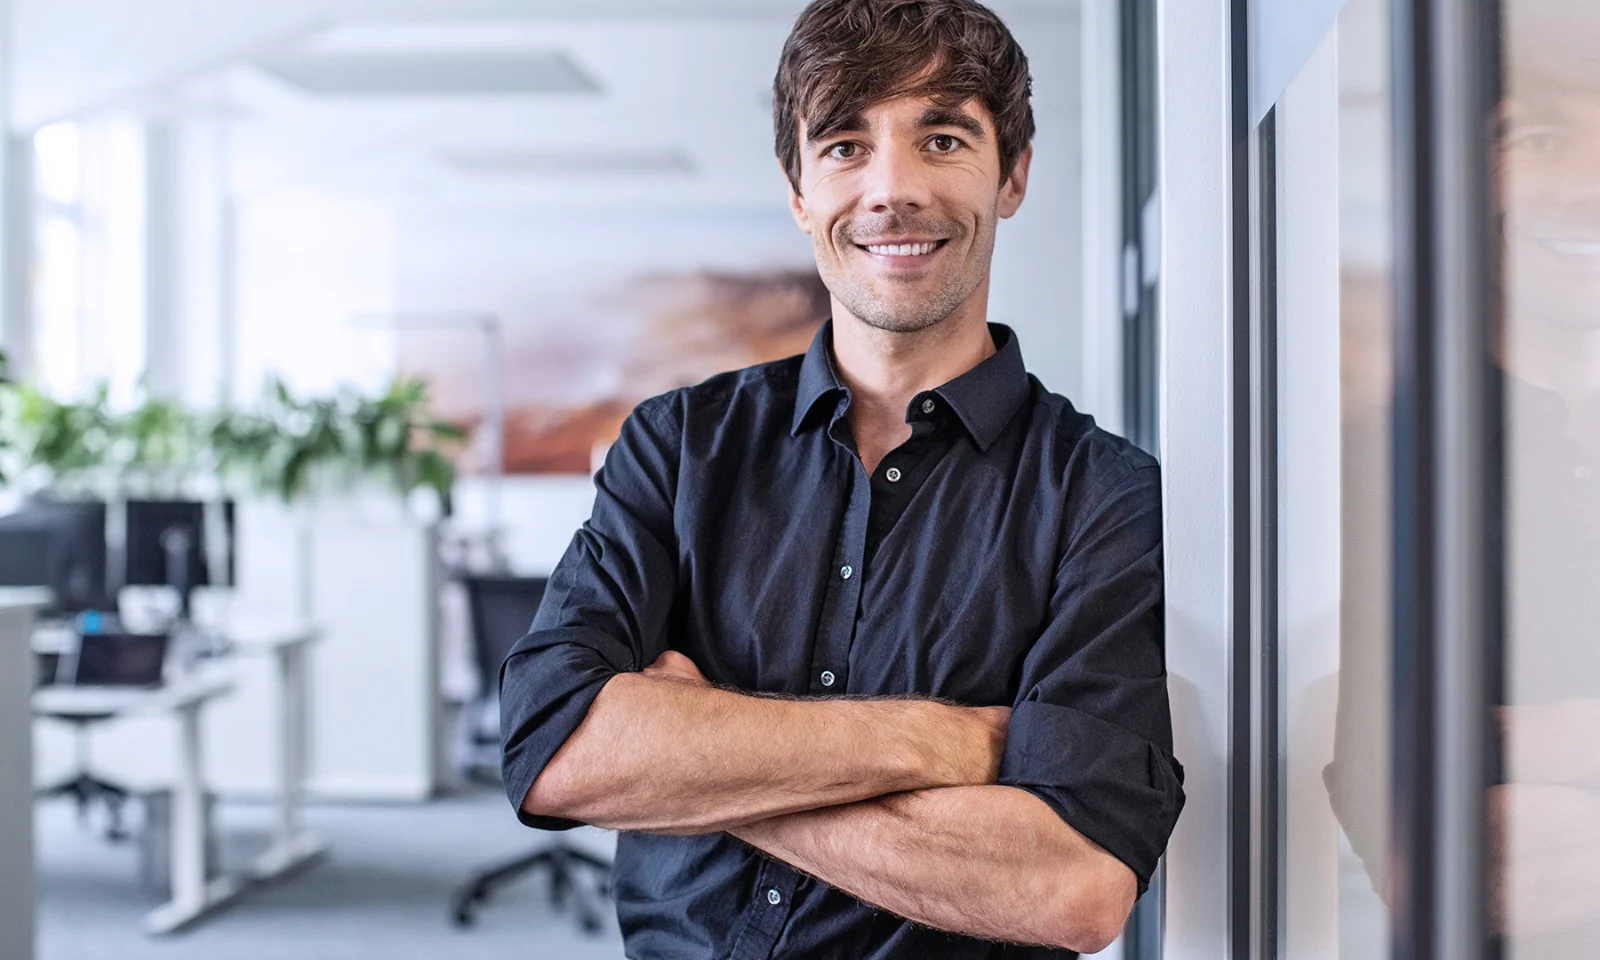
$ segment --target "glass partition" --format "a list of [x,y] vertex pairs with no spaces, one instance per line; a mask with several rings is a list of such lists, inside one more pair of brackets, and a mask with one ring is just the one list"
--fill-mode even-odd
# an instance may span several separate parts
[[1490,913],[1509,960],[1553,960],[1594,956],[1600,939],[1600,743],[1600,547],[1600,53],[1600,6],[1588,0],[1506,0],[1501,11],[1505,65],[1495,170],[1504,207],[1503,332],[1499,346],[1505,405],[1505,508],[1506,641],[1502,707],[1498,711],[1506,750],[1489,803],[1491,846]]

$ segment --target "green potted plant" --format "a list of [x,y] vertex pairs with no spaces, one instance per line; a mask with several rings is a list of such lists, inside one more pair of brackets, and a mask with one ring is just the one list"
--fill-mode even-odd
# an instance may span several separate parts
[[200,433],[198,417],[175,400],[154,396],[142,384],[139,403],[127,412],[110,418],[112,436],[107,455],[108,466],[115,470],[121,492],[129,495],[179,498],[194,494],[195,484],[208,468],[205,439]]
[[112,474],[110,452],[116,437],[116,422],[107,409],[107,391],[103,384],[84,402],[59,402],[28,384],[12,385],[5,389],[0,416],[12,450],[13,481],[31,489],[47,488],[68,493],[92,492],[105,485]]
[[351,489],[368,480],[379,480],[405,496],[418,489],[428,489],[437,495],[443,514],[449,514],[455,473],[445,449],[467,439],[464,429],[431,417],[425,379],[398,377],[377,397],[365,397],[350,388],[331,397],[303,398],[295,395],[280,378],[269,382],[259,409],[251,411],[222,410],[213,418],[207,440],[219,472],[231,481],[291,503],[311,494]]
[[9,453],[12,448],[10,421],[7,410],[13,385],[9,372],[9,360],[5,351],[0,348],[0,488],[5,487],[8,482],[7,477],[10,468]]
[[435,419],[428,410],[428,384],[423,378],[396,377],[381,397],[358,399],[348,423],[354,456],[360,471],[385,478],[403,497],[418,489],[430,489],[438,498],[442,515],[451,515],[455,470],[441,447],[463,443],[469,434],[460,426]]

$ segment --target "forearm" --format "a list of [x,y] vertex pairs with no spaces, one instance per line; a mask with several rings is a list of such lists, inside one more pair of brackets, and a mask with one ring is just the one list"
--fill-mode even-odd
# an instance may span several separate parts
[[1600,921],[1600,800],[1600,793],[1582,788],[1509,783],[1489,790],[1491,893],[1491,916],[1495,932],[1520,936],[1560,930]]
[[753,846],[875,906],[938,929],[990,939],[1049,945],[1093,953],[1114,939],[1131,908],[1137,887],[1132,872],[1063,822],[1042,800],[1020,789],[999,785],[922,790],[764,820],[729,831]]
[[1566,700],[1554,704],[1502,706],[1496,710],[1505,747],[1508,780],[1518,783],[1557,785],[1600,789],[1600,750],[1588,738],[1600,725],[1600,700]]
[[677,833],[702,833],[791,812],[849,803],[895,791],[993,780],[999,750],[983,743],[987,728],[971,709],[913,700],[786,700],[751,696],[708,686],[630,673],[616,676],[606,684],[580,725],[538,777],[522,804],[530,814],[570,818],[613,829]]

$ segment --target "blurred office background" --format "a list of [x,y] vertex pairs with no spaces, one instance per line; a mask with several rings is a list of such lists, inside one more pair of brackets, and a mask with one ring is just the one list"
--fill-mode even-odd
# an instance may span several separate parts
[[[0,957],[37,903],[38,957],[619,956],[601,879],[611,839],[599,830],[544,836],[517,827],[494,779],[494,716],[484,682],[591,503],[591,470],[633,402],[717,371],[801,351],[827,308],[771,149],[769,89],[779,47],[801,3],[788,0],[296,0],[274,4],[12,0],[6,20],[0,335],[12,383],[0,389],[0,576],[45,587],[43,630],[1,592],[0,748],[31,726],[26,768],[0,754]],[[1028,202],[998,235],[991,318],[1014,326],[1035,375],[1163,459],[1167,504],[1168,674],[1188,802],[1162,871],[1109,956],[1136,958],[1592,957],[1600,905],[1600,663],[1596,663],[1596,343],[1600,266],[1600,8],[1580,0],[994,0],[1032,58],[1040,134]],[[152,651],[120,636],[172,621],[167,684],[103,692],[104,670],[149,678]],[[39,664],[25,668],[8,634],[30,633]]]
[[[32,725],[38,957],[197,957],[620,956],[620,942],[596,872],[577,856],[607,857],[612,838],[597,830],[547,838],[517,826],[496,781],[492,676],[592,501],[592,471],[635,402],[720,371],[802,352],[829,309],[806,238],[793,225],[772,144],[770,81],[799,0],[629,0],[622,2],[327,0],[210,3],[16,0],[7,16],[6,292],[0,545],[8,584],[38,583],[49,595],[33,645],[43,660]],[[1074,399],[1091,383],[1117,409],[1116,353],[1083,351],[1085,197],[1121,222],[1116,190],[1085,183],[1086,114],[1117,136],[1114,75],[1121,67],[1111,4],[1090,42],[1077,0],[1003,0],[995,4],[1032,57],[1040,134],[1027,204],[999,235],[991,316],[1017,329],[1032,372]],[[475,875],[558,842],[571,850],[524,872],[458,926]],[[165,633],[165,647],[129,652],[123,634]],[[128,688],[84,701],[101,668]],[[1120,268],[1120,230],[1108,231],[1100,262]],[[177,670],[216,689],[183,690]],[[1093,295],[1116,296],[1115,273]]]

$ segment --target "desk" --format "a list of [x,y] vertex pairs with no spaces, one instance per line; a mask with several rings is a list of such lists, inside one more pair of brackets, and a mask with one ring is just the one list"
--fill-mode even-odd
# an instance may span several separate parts
[[173,713],[178,717],[178,770],[172,790],[170,838],[172,899],[145,916],[145,930],[157,934],[176,932],[233,900],[246,886],[238,877],[226,876],[211,880],[206,878],[204,788],[201,767],[200,709],[208,702],[233,690],[233,679],[226,670],[210,667],[152,689],[66,686],[40,688],[32,694],[33,711],[61,716],[92,716]]
[[30,641],[35,611],[49,599],[44,592],[0,589],[0,956],[12,960],[30,960],[34,955],[35,901],[32,794],[32,725],[29,702],[35,671]]
[[274,844],[251,864],[252,878],[262,881],[278,878],[316,859],[326,852],[326,843],[304,829],[300,814],[307,772],[308,736],[307,712],[309,703],[307,647],[320,637],[320,630],[312,623],[237,620],[222,633],[240,655],[268,655],[275,659],[278,682],[278,765],[275,788],[277,811]]

